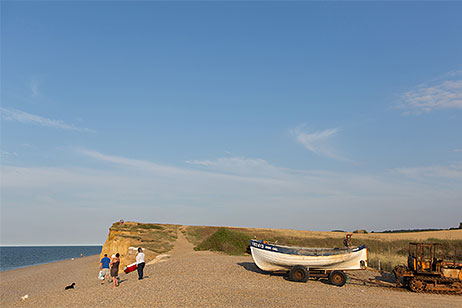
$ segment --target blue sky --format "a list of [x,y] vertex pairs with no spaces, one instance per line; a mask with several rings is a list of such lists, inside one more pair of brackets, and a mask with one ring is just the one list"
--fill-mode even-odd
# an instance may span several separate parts
[[1,1],[1,244],[91,244],[104,242],[109,224],[120,219],[148,222],[303,229],[307,230],[358,229],[379,230],[403,228],[445,228],[458,225],[462,218],[462,37],[461,2],[382,2],[378,3],[294,2],[19,2]]

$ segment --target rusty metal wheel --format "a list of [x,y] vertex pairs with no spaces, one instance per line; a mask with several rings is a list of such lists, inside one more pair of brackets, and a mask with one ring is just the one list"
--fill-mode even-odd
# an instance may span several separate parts
[[330,273],[329,278],[329,282],[334,285],[337,286],[343,286],[346,282],[346,274],[342,271],[334,271]]
[[296,282],[305,282],[307,281],[309,277],[309,273],[305,266],[299,265],[295,265],[297,266],[292,267],[289,273],[289,279]]
[[426,284],[423,280],[414,277],[410,280],[409,285],[410,289],[415,292],[422,292],[425,290]]

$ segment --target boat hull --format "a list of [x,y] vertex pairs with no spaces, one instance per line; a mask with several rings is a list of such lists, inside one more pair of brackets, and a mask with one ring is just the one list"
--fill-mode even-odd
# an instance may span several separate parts
[[251,240],[250,246],[252,257],[256,265],[263,271],[286,271],[296,265],[302,265],[313,270],[355,270],[364,269],[367,265],[367,248],[363,246],[351,249],[331,250],[317,250],[313,249],[309,250],[293,248],[263,243],[259,241]]

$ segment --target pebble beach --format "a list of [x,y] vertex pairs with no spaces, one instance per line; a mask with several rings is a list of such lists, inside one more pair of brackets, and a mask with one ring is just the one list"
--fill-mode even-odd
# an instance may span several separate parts
[[[422,307],[437,308],[462,307],[462,297],[451,295],[419,294],[387,288],[351,283],[341,287],[335,287],[323,281],[310,280],[306,283],[297,283],[289,281],[282,275],[271,275],[260,271],[254,264],[250,256],[231,256],[210,252],[196,252],[179,231],[178,239],[173,250],[159,262],[149,262],[145,269],[145,279],[138,281],[136,272],[120,274],[120,286],[114,289],[110,283],[102,284],[97,278],[99,267],[98,256],[90,256],[13,270],[0,273],[0,307],[7,307],[279,307]],[[77,283],[74,290],[63,289],[73,282]],[[26,300],[20,298],[28,294]]]

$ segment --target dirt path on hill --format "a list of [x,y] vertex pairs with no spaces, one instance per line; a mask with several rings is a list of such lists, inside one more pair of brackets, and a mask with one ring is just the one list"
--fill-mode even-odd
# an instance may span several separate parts
[[175,258],[188,256],[194,253],[194,245],[187,240],[183,233],[184,229],[185,228],[180,228],[177,232],[177,239],[174,244],[174,247],[168,254]]

